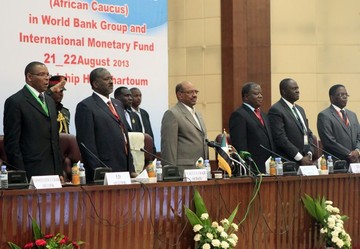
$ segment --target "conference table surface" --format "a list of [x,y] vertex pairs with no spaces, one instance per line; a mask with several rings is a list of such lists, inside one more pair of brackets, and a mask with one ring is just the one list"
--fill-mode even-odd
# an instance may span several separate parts
[[320,228],[307,213],[300,198],[306,193],[314,197],[323,196],[333,201],[340,211],[351,218],[345,222],[345,228],[352,238],[353,248],[360,248],[360,234],[359,213],[360,201],[359,188],[360,174],[345,174],[321,175],[319,176],[299,176],[263,177],[260,185],[260,189],[248,211],[248,205],[254,193],[256,184],[260,179],[247,177],[205,181],[206,182],[161,182],[149,184],[116,185],[110,186],[91,185],[39,190],[30,189],[0,190],[0,207],[1,219],[0,224],[1,248],[7,248],[7,240],[22,245],[32,240],[31,218],[36,219],[44,234],[61,232],[74,240],[81,240],[86,243],[80,248],[94,249],[151,248],[176,248],[181,249],[194,248],[194,233],[184,213],[184,205],[194,209],[193,196],[195,187],[203,197],[212,220],[218,221],[228,217],[238,203],[239,207],[235,222],[241,223],[237,234],[240,239],[236,248],[304,248],[320,248],[324,246],[319,233]]

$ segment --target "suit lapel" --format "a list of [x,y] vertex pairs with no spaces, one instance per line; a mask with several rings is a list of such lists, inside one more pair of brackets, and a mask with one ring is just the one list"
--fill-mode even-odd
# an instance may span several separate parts
[[[184,114],[186,119],[190,121],[189,122],[193,124],[196,128],[197,129],[202,132],[203,132],[201,128],[200,128],[192,115],[189,111],[189,109],[188,111],[184,105],[183,107],[183,104],[179,102],[178,104],[177,104],[179,108],[183,113]],[[199,118],[199,122],[202,127],[205,127],[203,123],[202,124]]]
[[[281,99],[281,103],[283,106],[288,116],[289,117],[294,120],[295,123],[301,132],[302,133],[304,132],[302,127],[301,126],[301,125],[297,119],[294,115],[293,111],[292,111],[286,103]],[[303,116],[300,112],[299,110],[299,113]],[[304,117],[303,118],[304,120]]]
[[[23,88],[23,92],[27,100],[30,104],[31,105],[45,116],[48,117],[48,116],[45,112],[41,105],[40,104],[30,92],[30,90],[25,87]],[[46,100],[46,97],[45,98]]]
[[[331,105],[331,111],[333,116],[337,121],[338,122],[339,122],[341,126],[344,130],[349,136],[350,137],[352,136],[350,128],[351,122],[349,126],[346,126],[346,125],[342,119],[339,115],[335,108]],[[351,120],[350,121],[350,117],[349,120],[350,122]],[[347,116],[349,117],[349,115]]]
[[[243,107],[246,112],[247,110],[248,115],[249,113],[250,118],[254,120],[261,129],[262,129],[266,132],[267,131],[264,126],[256,115],[249,107],[244,104],[243,103]],[[263,118],[264,121],[263,115],[260,116]]]

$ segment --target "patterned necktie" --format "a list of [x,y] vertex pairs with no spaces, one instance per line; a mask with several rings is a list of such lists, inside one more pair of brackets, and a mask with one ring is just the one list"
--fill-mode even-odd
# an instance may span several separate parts
[[347,117],[346,113],[343,109],[341,110],[340,110],[342,117],[342,119],[345,125],[348,126]]
[[294,105],[293,108],[292,106],[293,112],[301,127],[305,135],[306,131],[306,130],[299,116],[295,107]]
[[260,109],[258,108],[257,108],[254,110],[255,114],[260,121],[263,126],[264,126],[264,121],[261,115]]
[[40,93],[38,97],[43,104],[45,100],[44,101],[44,97],[43,93]]

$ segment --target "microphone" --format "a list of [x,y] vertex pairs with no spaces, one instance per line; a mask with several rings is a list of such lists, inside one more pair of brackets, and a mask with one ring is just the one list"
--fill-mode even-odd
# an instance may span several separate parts
[[[245,175],[247,175],[247,171],[249,171],[249,175],[251,173],[251,169],[250,168],[240,155],[235,151],[237,150],[232,149],[231,150],[230,154],[232,154],[236,155],[238,160],[235,159],[230,156],[229,157],[231,161],[239,165],[240,165],[243,170]],[[209,147],[218,149],[222,149],[221,145],[218,143],[214,141],[209,141],[206,137],[205,141]],[[241,176],[241,172],[239,169],[239,173]]]
[[135,150],[143,152],[150,155],[154,157],[162,162],[164,162],[169,165],[173,165],[172,163],[152,153],[143,148],[139,148],[141,149],[133,149]]
[[338,160],[342,160],[341,159],[332,154],[317,146],[313,143],[310,144],[324,153],[328,154],[329,155]]
[[278,157],[279,157],[283,160],[287,162],[294,162],[290,160],[282,156],[281,156],[273,151],[267,148],[261,144],[260,143],[260,147],[273,154],[277,156]]
[[209,147],[214,148],[221,148],[221,145],[218,143],[214,141],[210,141],[207,139],[205,139],[205,141]]
[[106,168],[111,168],[108,166],[97,156],[88,148],[87,147],[82,141],[81,143],[80,143],[83,148],[94,158],[102,165]]
[[162,162],[164,162],[168,165],[163,166],[163,181],[182,181],[183,179],[184,178],[180,175],[179,168],[172,163],[150,152],[143,148],[139,148],[141,149],[132,149],[134,150],[143,152],[148,154],[154,157]]

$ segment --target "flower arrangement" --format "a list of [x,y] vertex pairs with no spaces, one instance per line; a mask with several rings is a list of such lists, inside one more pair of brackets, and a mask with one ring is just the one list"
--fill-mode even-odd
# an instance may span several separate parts
[[325,197],[312,198],[312,197],[306,194],[301,198],[307,211],[322,227],[320,231],[325,241],[327,247],[332,247],[336,249],[344,248],[345,249],[351,249],[351,239],[349,235],[345,230],[343,226],[344,222],[349,217],[345,215],[341,216],[340,211],[337,207],[332,206],[333,202],[325,199]]
[[81,241],[72,241],[68,239],[68,237],[59,233],[55,235],[53,234],[42,235],[39,227],[35,220],[32,220],[32,225],[34,237],[34,241],[26,243],[23,247],[19,247],[19,246],[11,242],[8,242],[9,247],[12,249],[47,249],[79,249],[81,244],[85,243]]
[[220,225],[217,221],[211,221],[208,212],[201,196],[197,190],[195,190],[194,197],[195,208],[196,212],[193,211],[186,207],[185,208],[185,213],[190,223],[193,227],[193,230],[195,233],[194,239],[196,244],[195,249],[227,248],[231,249],[235,247],[238,241],[238,237],[235,233],[238,229],[238,225],[232,222],[234,219],[238,210],[238,205],[231,214],[228,219],[224,219],[220,221]]

